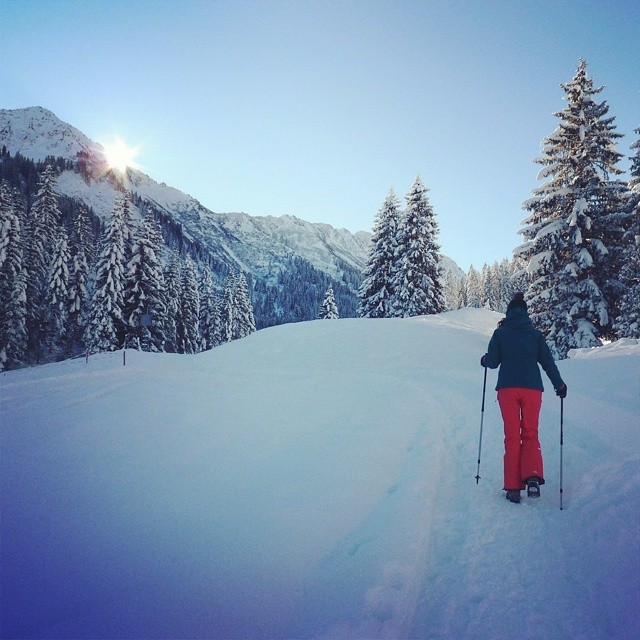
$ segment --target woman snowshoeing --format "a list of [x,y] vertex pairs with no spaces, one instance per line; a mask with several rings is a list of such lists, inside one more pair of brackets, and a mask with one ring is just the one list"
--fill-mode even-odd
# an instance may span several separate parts
[[538,433],[543,386],[538,362],[549,378],[558,396],[562,398],[566,397],[567,387],[563,381],[542,332],[534,328],[528,314],[527,306],[522,292],[517,292],[509,303],[506,315],[492,335],[487,352],[481,359],[481,366],[493,369],[500,367],[496,389],[504,424],[505,443],[504,464],[504,487],[508,501],[519,503],[522,489],[527,488],[529,497],[540,497],[540,485],[544,484],[543,462]]

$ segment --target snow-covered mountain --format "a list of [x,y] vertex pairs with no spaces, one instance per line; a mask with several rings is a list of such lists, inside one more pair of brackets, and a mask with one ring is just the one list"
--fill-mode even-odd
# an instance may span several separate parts
[[33,107],[22,109],[8,110],[0,109],[0,146],[6,146],[8,151],[12,154],[20,153],[26,157],[36,160],[43,160],[49,156],[60,157],[75,161],[80,153],[93,154],[101,156],[104,162],[104,150],[100,145],[93,142],[76,128],[60,120],[50,111],[41,107]]
[[[540,429],[546,479],[541,498],[514,505],[502,493],[502,422],[493,389],[497,373],[489,371],[479,485],[475,482],[482,385],[480,358],[501,315],[482,309],[466,309],[434,316],[407,319],[314,321],[270,328],[196,356],[131,352],[111,353],[0,374],[0,493],[2,556],[0,638],[271,638],[493,640],[631,640],[640,637],[640,379],[640,343],[627,338],[600,348],[575,352],[557,364],[570,392],[564,403],[564,445],[560,447],[560,400],[548,389],[544,396]],[[563,456],[563,510],[559,510],[560,452]]]
[[[354,234],[345,229],[337,229],[326,224],[310,223],[292,216],[267,217],[251,216],[244,213],[218,213],[210,211],[194,198],[163,183],[158,183],[140,171],[129,168],[123,183],[138,199],[138,206],[150,205],[181,225],[184,236],[213,254],[215,258],[228,266],[238,267],[260,279],[273,278],[293,256],[303,259],[332,278],[342,281],[347,270],[361,271],[366,259],[370,234],[363,231]],[[48,156],[61,157],[75,163],[81,160],[90,164],[89,176],[68,169],[58,178],[58,193],[83,201],[103,219],[111,213],[119,187],[107,171],[104,147],[92,141],[74,127],[61,121],[51,112],[40,107],[23,109],[0,110],[0,147],[5,146],[13,156],[17,153],[34,160],[43,160]]]

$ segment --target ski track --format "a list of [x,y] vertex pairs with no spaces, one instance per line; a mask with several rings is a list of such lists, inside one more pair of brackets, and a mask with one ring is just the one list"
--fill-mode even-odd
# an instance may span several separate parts
[[[308,590],[306,619],[316,628],[326,604],[324,597],[330,592],[344,594],[347,605],[343,605],[343,617],[324,621],[325,631],[314,637],[338,640],[342,638],[402,638],[407,636],[414,616],[431,550],[430,540],[434,534],[434,506],[446,462],[444,437],[441,432],[431,428],[430,423],[441,424],[443,408],[433,404],[424,412],[430,420],[420,423],[393,484],[363,522],[336,546],[334,551],[318,570],[314,585]],[[391,540],[385,524],[401,517],[408,525]],[[368,578],[352,583],[354,568],[361,573],[365,570]],[[358,582],[367,584],[366,589],[358,588]],[[343,579],[343,585],[336,585],[336,580]],[[329,610],[335,610],[336,606],[332,604]]]
[[[365,547],[371,546],[376,555],[367,590],[354,599],[350,593],[352,606],[342,619],[331,621],[323,634],[317,637],[325,639],[356,638],[397,638],[428,637],[455,638],[462,621],[474,614],[463,611],[464,604],[455,599],[455,594],[465,592],[467,573],[450,551],[465,543],[463,536],[469,527],[471,495],[475,487],[473,468],[466,462],[474,460],[476,443],[469,436],[468,416],[461,414],[456,417],[454,430],[432,429],[433,425],[443,425],[450,421],[451,406],[438,398],[446,398],[446,394],[437,394],[419,410],[430,419],[419,427],[395,482],[365,522],[340,543],[321,571],[326,582],[338,580],[343,570],[337,568],[348,557],[354,557]],[[406,523],[404,538],[400,540],[384,540],[384,530],[373,530],[398,517]],[[460,441],[463,445],[465,464],[460,466]],[[383,538],[384,548],[377,548],[375,542]],[[309,598],[318,599],[317,592],[311,591]],[[421,384],[415,383],[418,393]]]
[[[434,519],[431,536],[427,542],[430,548],[429,565],[422,578],[420,596],[413,616],[411,629],[401,637],[413,637],[417,636],[436,637],[440,634],[449,634],[454,620],[463,623],[465,614],[455,594],[464,589],[465,574],[458,558],[452,556],[450,550],[456,548],[468,526],[469,511],[460,501],[463,497],[460,487],[465,483],[473,490],[470,472],[466,478],[460,477],[466,471],[471,471],[471,466],[463,470],[456,466],[456,461],[449,452],[443,466],[443,471],[440,477],[434,511],[440,515]],[[444,434],[444,452],[456,451],[453,443],[465,423],[457,417],[453,431]]]

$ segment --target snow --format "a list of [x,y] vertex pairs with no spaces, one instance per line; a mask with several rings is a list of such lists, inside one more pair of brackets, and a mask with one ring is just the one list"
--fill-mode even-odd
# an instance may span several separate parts
[[501,315],[483,309],[465,309],[436,316],[406,319],[317,321],[274,327],[195,356],[131,352],[113,353],[5,373],[1,377],[2,637],[93,638],[224,638],[621,639],[640,637],[640,515],[636,506],[640,487],[640,343],[630,339],[595,349],[574,351],[558,365],[570,391],[564,403],[564,510],[559,510],[560,402],[551,391],[544,395],[540,432],[547,476],[540,500],[509,504],[502,493],[502,424],[494,392],[496,372],[489,370],[479,485],[475,483],[483,372],[478,362]]
[[552,220],[541,226],[537,232],[534,239],[536,241],[540,240],[544,238],[549,235],[554,235],[559,234],[563,229],[566,223],[562,220]]
[[583,247],[579,251],[577,257],[580,264],[583,268],[587,268],[593,266],[593,259],[588,249]]
[[588,358],[607,358],[613,356],[618,356],[622,355],[629,356],[637,355],[637,353],[640,349],[640,339],[630,338],[622,338],[614,342],[609,343],[597,348],[582,348],[569,350],[568,357],[574,360]]
[[102,146],[91,141],[77,129],[61,121],[50,111],[41,107],[31,107],[24,109],[0,109],[0,138],[3,144],[12,155],[19,153],[36,161],[43,161],[49,156],[63,157],[75,160],[79,152],[89,152],[101,155],[105,154]]
[[[106,179],[95,181],[88,185],[81,175],[73,171],[67,170],[61,173],[56,179],[54,186],[54,190],[59,194],[79,200],[94,210],[96,214],[104,220],[108,220],[111,215],[117,200],[122,196],[121,192],[116,189],[113,184]],[[137,209],[133,207],[131,209],[137,213]]]
[[553,251],[543,251],[531,257],[527,268],[527,272],[531,274],[537,273],[545,262],[550,262],[554,255]]
[[[552,163],[547,166],[543,167],[539,172],[537,176],[537,180],[542,180],[550,176],[554,176],[557,171],[558,171],[559,167],[559,163]],[[546,163],[546,158],[545,161]]]

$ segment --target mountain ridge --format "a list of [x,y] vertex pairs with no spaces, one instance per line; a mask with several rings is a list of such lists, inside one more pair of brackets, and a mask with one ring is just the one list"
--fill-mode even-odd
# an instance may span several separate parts
[[[259,235],[263,251],[272,256],[293,253],[308,260],[315,267],[333,277],[340,277],[344,263],[360,271],[366,262],[369,232],[361,231],[355,233],[323,223],[311,223],[289,214],[278,216],[252,216],[243,212],[215,212],[203,206],[196,198],[162,182],[156,181],[138,169],[128,168],[123,178],[123,186],[129,189],[143,201],[164,211],[180,222],[191,237],[200,239],[206,245],[215,245],[211,237],[213,231],[222,236],[237,237],[254,246]],[[118,189],[106,179],[107,172],[105,151],[102,145],[93,141],[73,126],[60,120],[54,113],[42,107],[31,107],[23,109],[0,110],[0,146],[5,146],[9,152],[37,161],[53,156],[76,162],[83,156],[90,156],[93,167],[89,182],[75,172],[67,170],[58,179],[57,190],[62,195],[77,198],[93,208],[100,218],[106,219],[113,207]],[[236,246],[224,247],[218,245],[216,249],[223,252],[226,262],[231,262],[258,277],[265,277],[264,260],[241,251]]]

